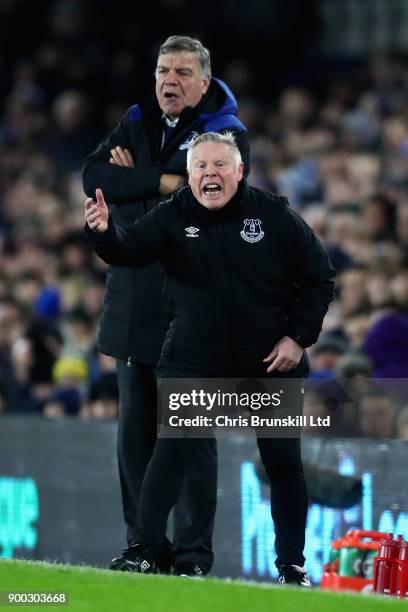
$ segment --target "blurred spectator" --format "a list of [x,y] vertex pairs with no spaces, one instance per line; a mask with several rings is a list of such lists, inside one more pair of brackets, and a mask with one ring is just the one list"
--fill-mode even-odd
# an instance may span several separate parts
[[374,377],[383,378],[408,378],[408,313],[393,309],[378,319],[370,328],[367,332],[364,343],[364,350],[371,359],[373,364],[373,373]]
[[60,288],[53,286],[43,286],[38,293],[34,301],[33,307],[34,315],[40,319],[51,322],[59,318],[62,313],[61,304],[61,297]]
[[367,437],[388,439],[395,436],[395,420],[397,409],[394,400],[388,395],[380,391],[372,391],[360,399],[359,410],[359,428],[362,436]]
[[85,359],[89,358],[93,349],[96,340],[95,335],[96,330],[95,320],[92,316],[88,314],[82,306],[78,306],[67,313],[62,324],[61,329],[64,340],[64,355],[72,357],[81,357]]
[[390,286],[392,298],[395,302],[396,307],[404,311],[408,309],[408,268],[404,267],[396,272],[390,280]]
[[49,418],[53,418],[63,416],[75,416],[79,414],[84,396],[84,391],[83,384],[87,377],[88,373],[88,368],[86,362],[80,358],[75,358],[61,357],[55,364],[53,368],[53,378],[55,385],[44,403],[43,414]]
[[350,349],[361,349],[368,330],[370,325],[371,310],[368,308],[361,308],[347,314],[344,318],[342,329],[343,328],[345,335],[348,340]]
[[116,419],[118,415],[119,401],[119,395],[116,378],[116,361],[110,356],[100,353],[98,356],[98,370],[95,374],[90,388],[88,402],[82,406],[81,417],[84,418],[110,419]]
[[40,150],[53,160],[58,173],[73,171],[79,167],[87,153],[97,147],[99,135],[92,124],[87,101],[81,92],[73,90],[62,92],[55,100],[52,109],[53,122],[48,128],[40,146]]
[[340,299],[343,312],[346,316],[355,312],[369,305],[367,290],[367,273],[365,269],[361,267],[353,267],[345,270],[340,276],[338,280],[338,284],[340,289]]
[[354,392],[350,392],[354,400],[367,392],[369,388],[364,381],[371,378],[372,374],[372,364],[369,358],[363,353],[350,351],[338,359],[336,366],[335,373],[338,378],[343,384],[347,381],[351,384],[354,383]]
[[385,306],[391,302],[392,298],[389,275],[383,270],[374,268],[372,271],[367,274],[367,291],[370,304],[374,307],[380,308],[381,306]]
[[370,235],[374,241],[395,240],[396,234],[396,214],[397,212],[395,202],[385,195],[381,194],[375,194],[369,198],[364,208],[364,219]]
[[338,359],[335,372],[337,382],[350,401],[342,403],[341,407],[342,411],[341,431],[342,435],[354,437],[360,435],[359,418],[359,404],[362,398],[369,394],[372,389],[372,365],[370,360],[364,353],[357,351],[350,351]]
[[116,379],[116,373],[114,371],[108,374],[105,374],[97,381],[92,385],[89,401],[89,413],[91,418],[104,419],[116,419],[118,416],[118,403],[119,397]]
[[334,336],[326,335],[326,336],[322,334],[317,342],[310,351],[310,362],[311,372],[310,376],[313,378],[320,378],[333,377],[338,362],[340,358],[345,352],[347,348],[347,343],[343,340]]

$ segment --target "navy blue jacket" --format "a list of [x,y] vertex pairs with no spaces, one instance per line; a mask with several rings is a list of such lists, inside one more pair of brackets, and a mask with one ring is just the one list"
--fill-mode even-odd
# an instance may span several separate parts
[[[126,225],[141,217],[167,197],[159,194],[160,175],[165,174],[175,174],[186,176],[186,158],[187,144],[195,134],[211,131],[233,131],[243,158],[246,175],[249,170],[249,147],[246,129],[237,117],[237,103],[231,91],[222,81],[213,78],[206,94],[197,106],[183,109],[173,135],[160,151],[163,129],[162,114],[155,96],[138,105],[132,106],[109,136],[85,161],[83,171],[84,192],[90,197],[94,197],[96,187],[102,188],[107,203],[113,204],[111,212],[116,223]],[[119,359],[156,365],[170,320],[168,313],[163,305],[161,269],[157,262],[136,270],[120,266],[111,267],[108,272],[107,287],[98,340],[98,346],[101,351]],[[120,167],[109,163],[110,150],[117,145],[128,148],[132,154],[135,162],[135,168]]]
[[110,218],[108,231],[102,234],[87,231],[97,254],[107,263],[143,266],[155,260],[161,260],[172,299],[172,319],[159,364],[163,366],[225,371],[244,361],[250,370],[269,354],[278,340],[287,334],[305,348],[317,340],[327,308],[334,291],[334,271],[323,248],[309,227],[289,206],[285,198],[248,186],[243,182],[232,200],[218,211],[208,210],[195,199],[189,187],[183,188],[139,221],[125,228],[116,226]]

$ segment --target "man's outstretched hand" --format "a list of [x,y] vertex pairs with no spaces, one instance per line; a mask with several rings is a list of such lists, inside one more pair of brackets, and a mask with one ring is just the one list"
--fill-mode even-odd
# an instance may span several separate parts
[[266,371],[269,373],[276,370],[280,372],[286,372],[296,367],[299,363],[303,353],[303,348],[292,339],[285,335],[275,346],[272,351],[263,361],[270,364]]
[[95,232],[102,233],[108,230],[108,224],[109,212],[103,196],[102,190],[98,188],[95,193],[96,197],[96,202],[91,198],[87,198],[85,202],[85,220],[90,229]]

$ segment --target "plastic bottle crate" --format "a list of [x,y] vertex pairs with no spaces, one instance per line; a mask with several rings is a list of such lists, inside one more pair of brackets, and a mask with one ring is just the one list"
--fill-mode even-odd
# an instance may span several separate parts
[[332,543],[331,552],[329,562],[324,565],[323,574],[320,586],[324,589],[339,591],[348,590],[369,592],[373,591],[374,569],[376,557],[380,546],[380,542],[384,540],[392,540],[392,534],[363,530],[350,530],[345,535]]

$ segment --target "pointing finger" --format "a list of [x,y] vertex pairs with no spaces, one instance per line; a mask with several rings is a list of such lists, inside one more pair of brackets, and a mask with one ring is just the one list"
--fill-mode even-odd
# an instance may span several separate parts
[[99,188],[97,188],[95,192],[97,202],[98,206],[104,206],[105,204],[103,193],[101,189]]
[[280,364],[281,363],[279,358],[277,356],[272,362],[267,369],[267,373],[269,373],[279,368]]
[[263,359],[263,362],[269,362],[273,360],[277,356],[278,352],[278,351],[274,349],[268,356]]

